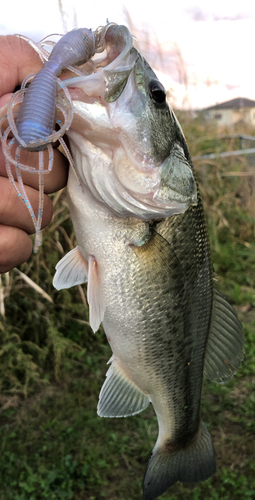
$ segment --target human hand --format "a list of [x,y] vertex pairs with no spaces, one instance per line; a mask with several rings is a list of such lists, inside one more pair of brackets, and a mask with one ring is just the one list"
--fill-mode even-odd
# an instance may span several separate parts
[[[32,252],[32,242],[30,236],[34,231],[34,226],[27,208],[18,196],[7,176],[4,157],[0,144],[0,273],[6,272],[27,260]],[[6,114],[6,109],[1,108],[8,103],[16,86],[20,85],[27,76],[40,70],[43,65],[38,55],[28,43],[14,36],[0,36],[0,109],[0,118]],[[52,172],[44,176],[45,194],[42,227],[46,226],[51,220],[53,212],[52,203],[48,195],[66,186],[68,171],[68,163],[66,159],[56,148],[54,154],[54,166]],[[22,176],[25,188],[34,211],[37,215],[39,201],[38,192],[38,175],[24,172]],[[26,156],[29,165],[38,165],[38,153],[23,152],[22,163],[26,163]]]

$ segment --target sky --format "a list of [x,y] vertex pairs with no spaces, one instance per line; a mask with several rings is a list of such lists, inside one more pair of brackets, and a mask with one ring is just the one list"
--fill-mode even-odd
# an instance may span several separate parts
[[242,2],[233,2],[229,0],[180,0],[176,1],[160,0],[150,2],[143,0],[127,0],[123,2],[119,0],[95,0],[90,4],[84,0],[44,0],[40,3],[34,0],[12,0],[11,5],[5,1],[1,7],[0,35],[19,33],[28,36],[36,41],[52,33],[63,33],[77,27],[95,28],[106,23],[106,19],[121,24],[133,23],[131,31],[135,36],[144,56],[153,67],[169,94],[171,103],[174,107],[195,109],[207,107],[237,97],[246,97],[255,100],[255,73],[253,53],[254,49],[255,17],[255,0],[242,0]]

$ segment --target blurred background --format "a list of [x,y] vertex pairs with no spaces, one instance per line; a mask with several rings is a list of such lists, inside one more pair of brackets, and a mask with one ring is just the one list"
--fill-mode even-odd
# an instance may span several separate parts
[[[240,3],[226,0],[203,0],[180,0],[176,2],[167,2],[160,0],[156,3],[131,0],[124,2],[116,0],[95,0],[92,5],[80,0],[45,0],[41,3],[30,0],[13,0],[11,6],[5,1],[1,7],[0,34],[22,33],[38,41],[48,34],[65,32],[76,26],[94,28],[105,24],[106,20],[120,24],[131,21],[134,35],[139,34],[139,41],[143,43],[150,40],[150,46],[143,45],[144,52],[150,63],[154,63],[155,69],[159,72],[162,82],[171,93],[172,104],[178,107],[189,107],[193,109],[211,106],[218,102],[229,100],[239,96],[255,99],[255,74],[251,57],[254,43],[255,15],[255,3],[251,0],[244,0]],[[162,57],[158,55],[159,46]]]
[[[202,417],[213,438],[217,460],[217,474],[206,482],[195,485],[177,484],[160,498],[167,500],[239,500],[255,498],[255,395],[254,391],[255,377],[255,154],[255,86],[252,54],[255,23],[255,3],[245,0],[241,4],[225,1],[190,1],[146,3],[131,0],[125,3],[96,1],[92,3],[45,0],[41,3],[27,0],[13,1],[11,5],[6,2],[1,7],[0,34],[22,33],[37,41],[51,33],[63,33],[77,26],[96,28],[108,19],[119,24],[126,24],[136,38],[135,42],[155,71],[167,90],[169,100],[183,128],[193,161],[204,203],[218,288],[235,307],[244,326],[246,341],[246,358],[234,379],[224,386],[205,381],[202,402]],[[55,265],[76,243],[64,191],[52,196],[55,209],[53,220],[43,234],[43,246],[25,264],[0,277],[0,500],[54,500],[63,499],[86,500],[138,500],[142,499],[141,484],[146,463],[157,437],[157,420],[151,407],[137,416],[125,419],[101,419],[96,414],[98,395],[107,370],[106,363],[111,354],[102,328],[94,335],[89,327],[85,285],[58,292],[52,286]]]

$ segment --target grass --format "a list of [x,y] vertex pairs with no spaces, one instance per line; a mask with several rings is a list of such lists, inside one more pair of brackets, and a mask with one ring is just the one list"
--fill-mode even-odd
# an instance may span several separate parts
[[[63,192],[57,203],[54,221],[45,232],[43,246],[20,270],[42,289],[37,291],[14,270],[2,278],[2,291],[5,296],[3,314],[0,325],[0,380],[1,386],[0,435],[0,500],[47,500],[63,499],[86,500],[141,500],[141,484],[146,463],[157,436],[157,422],[152,407],[135,417],[124,419],[101,419],[96,413],[98,395],[103,382],[110,353],[102,328],[95,336],[89,328],[85,286],[57,292],[52,286],[54,267],[60,258],[75,245],[75,239]],[[238,374],[225,386],[205,381],[203,389],[202,416],[212,436],[217,456],[217,473],[210,479],[194,486],[177,484],[160,498],[167,500],[219,500],[242,500],[255,497],[255,476],[254,425],[255,403],[254,389],[255,375],[255,234],[253,205],[254,189],[252,175],[240,176],[239,172],[248,172],[252,168],[244,158],[229,158],[224,160],[196,161],[195,166],[202,192],[212,248],[212,257],[218,281],[217,286],[235,306],[244,325],[246,341],[246,358]],[[211,150],[216,131],[196,121],[184,123],[184,130],[193,157]],[[221,150],[228,147],[227,142],[216,145]],[[45,294],[53,298],[51,303]]]

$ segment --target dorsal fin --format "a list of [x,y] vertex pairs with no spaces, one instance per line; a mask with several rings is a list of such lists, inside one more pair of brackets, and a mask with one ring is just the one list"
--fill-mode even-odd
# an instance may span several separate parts
[[206,351],[204,367],[204,376],[209,379],[216,382],[223,383],[231,379],[238,369],[244,357],[244,336],[242,326],[238,318],[235,310],[226,300],[220,292],[214,289],[214,295],[212,317],[210,331]]

